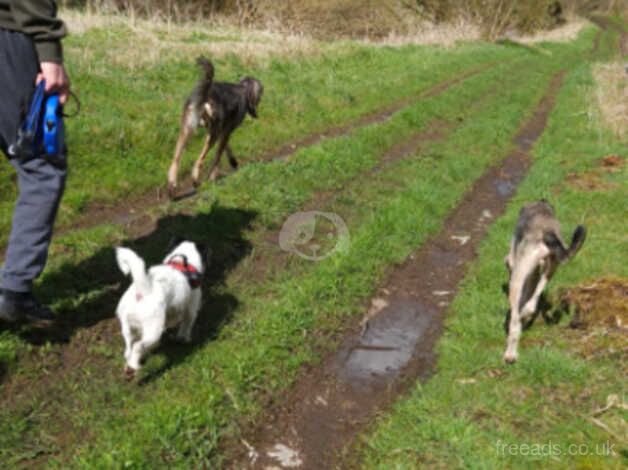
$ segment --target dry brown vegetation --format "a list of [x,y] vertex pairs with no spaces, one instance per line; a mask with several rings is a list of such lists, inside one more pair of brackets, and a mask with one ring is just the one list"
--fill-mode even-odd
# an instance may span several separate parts
[[602,118],[619,139],[624,140],[628,139],[628,84],[626,78],[625,64],[619,62],[599,64],[593,70],[596,85],[596,94],[597,104],[601,112]]
[[481,35],[494,40],[506,33],[530,33],[534,31],[551,29],[563,23],[565,15],[569,13],[587,14],[594,11],[620,13],[628,8],[623,2],[614,0],[530,0],[523,2],[516,0],[393,0],[384,2],[375,0],[292,0],[288,3],[269,0],[65,0],[62,6],[85,8],[88,12],[109,13],[123,13],[132,17],[160,18],[169,22],[198,21],[219,16],[229,18],[232,23],[310,35],[319,38],[336,38],[340,37],[380,39],[402,35],[433,34],[433,25],[448,25],[448,30],[459,31],[458,36],[467,37]]
[[[134,69],[161,62],[184,57],[192,60],[199,55],[208,54],[215,58],[235,54],[246,64],[262,64],[276,56],[295,58],[303,56],[324,53],[328,46],[302,35],[278,32],[268,29],[240,28],[225,21],[190,21],[183,23],[170,22],[160,17],[147,18],[123,14],[96,12],[83,12],[71,9],[61,11],[61,16],[66,23],[71,34],[81,34],[93,29],[100,29],[109,32],[107,42],[108,46],[104,52],[108,66],[124,67]],[[79,63],[89,66],[94,74],[99,72],[94,67],[94,54],[104,54],[91,48],[84,47],[81,43],[67,43],[65,47]],[[127,47],[130,42],[135,47]]]
[[566,18],[566,22],[558,27],[547,30],[540,30],[527,34],[518,37],[517,40],[522,43],[527,44],[533,44],[543,42],[566,42],[575,40],[580,31],[586,26],[591,24],[589,21],[581,17],[568,15]]

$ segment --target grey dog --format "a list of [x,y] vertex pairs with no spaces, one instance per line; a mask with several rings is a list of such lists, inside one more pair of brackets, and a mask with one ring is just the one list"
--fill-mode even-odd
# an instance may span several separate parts
[[539,298],[548,281],[552,277],[558,266],[572,257],[579,251],[586,237],[586,228],[580,225],[575,229],[570,246],[566,246],[560,235],[560,225],[555,216],[553,207],[545,199],[528,205],[521,209],[509,252],[505,259],[506,265],[510,273],[509,287],[510,319],[508,326],[507,346],[504,356],[505,362],[512,363],[517,360],[517,348],[523,322],[529,319],[536,311]]

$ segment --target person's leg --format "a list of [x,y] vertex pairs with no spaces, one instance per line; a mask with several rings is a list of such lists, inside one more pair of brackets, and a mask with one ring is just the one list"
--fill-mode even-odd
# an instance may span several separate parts
[[[0,317],[5,312],[5,320],[17,316],[35,317],[46,314],[31,297],[32,282],[42,271],[45,265],[54,222],[61,197],[64,189],[66,176],[65,155],[54,161],[41,156],[26,160],[15,158],[10,161],[18,176],[19,195],[15,206],[11,231],[2,274],[2,286],[3,294],[0,300]],[[0,89],[0,147],[6,155],[8,145],[14,142],[18,128],[23,118],[34,90],[34,83],[38,68],[37,57],[31,40],[23,34],[0,30],[0,81],[3,85]]]
[[0,86],[0,148],[6,156],[8,146],[14,141],[20,124],[28,109],[29,103],[35,88],[35,79],[39,69],[37,56],[31,40],[26,36],[20,33],[0,29],[0,82],[3,86]]
[[35,158],[26,162],[10,161],[18,174],[19,195],[14,210],[11,232],[7,249],[2,279],[2,288],[18,292],[30,292],[32,288],[32,282],[42,271],[46,263],[49,244],[51,239],[53,226],[61,196],[63,192],[66,173],[65,168],[53,166],[43,158]]

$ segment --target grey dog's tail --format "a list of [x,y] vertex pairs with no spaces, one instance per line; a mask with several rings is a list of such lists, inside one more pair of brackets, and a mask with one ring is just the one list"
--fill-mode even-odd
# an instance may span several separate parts
[[573,233],[571,243],[569,247],[565,246],[559,236],[553,231],[544,232],[543,241],[544,243],[561,262],[573,257],[581,248],[586,238],[586,228],[580,224]]

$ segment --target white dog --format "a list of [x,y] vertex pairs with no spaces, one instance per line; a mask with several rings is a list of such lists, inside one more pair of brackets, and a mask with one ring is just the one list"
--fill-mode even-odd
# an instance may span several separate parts
[[204,268],[201,254],[193,242],[183,241],[165,257],[163,264],[154,266],[147,272],[144,261],[131,249],[120,247],[116,248],[116,258],[121,271],[126,275],[131,274],[133,281],[120,300],[116,313],[119,319],[125,343],[126,375],[131,379],[139,369],[143,357],[151,350],[157,346],[164,331],[168,328],[179,325],[177,338],[186,342],[191,341],[191,332],[201,306],[201,279]]

